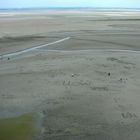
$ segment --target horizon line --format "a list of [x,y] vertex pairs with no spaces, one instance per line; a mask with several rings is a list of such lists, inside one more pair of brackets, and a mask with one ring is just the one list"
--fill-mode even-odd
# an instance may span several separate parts
[[81,7],[83,6],[75,7],[77,6],[70,7],[72,6],[68,7],[64,7],[58,6],[60,7],[53,6],[55,7],[6,7],[0,8],[0,10],[6,10],[11,9],[15,10],[13,9],[17,10],[20,9],[18,10],[23,9],[23,10],[26,9],[24,10],[29,9],[113,9],[111,10],[116,9],[140,9],[140,6],[139,8],[131,7]]

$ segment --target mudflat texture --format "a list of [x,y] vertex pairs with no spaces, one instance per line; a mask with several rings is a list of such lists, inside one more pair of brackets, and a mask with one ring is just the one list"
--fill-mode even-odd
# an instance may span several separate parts
[[0,54],[10,53],[32,47],[56,41],[70,36],[68,40],[17,56],[15,56],[0,60],[0,119],[5,121],[6,118],[17,118],[21,115],[31,113],[36,114],[36,122],[34,127],[38,129],[37,133],[32,138],[36,140],[123,140],[139,140],[140,136],[140,74],[139,75],[140,67],[140,38],[140,26],[139,12],[106,12],[84,11],[46,11],[48,12],[25,13],[6,13],[0,14],[0,28],[1,32],[0,45]]

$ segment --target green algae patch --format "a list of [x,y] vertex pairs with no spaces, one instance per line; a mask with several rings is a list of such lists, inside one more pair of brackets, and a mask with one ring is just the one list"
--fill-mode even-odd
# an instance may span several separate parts
[[5,119],[0,120],[0,140],[30,140],[32,138],[36,131],[35,126],[35,114],[34,114],[30,113],[32,114],[25,114],[21,116],[15,118],[11,118]]

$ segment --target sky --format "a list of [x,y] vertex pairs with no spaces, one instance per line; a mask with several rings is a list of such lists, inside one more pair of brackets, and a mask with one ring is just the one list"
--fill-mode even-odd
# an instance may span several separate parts
[[140,8],[140,0],[0,0],[0,8],[30,8],[37,7],[107,7],[114,8],[112,7],[129,8]]

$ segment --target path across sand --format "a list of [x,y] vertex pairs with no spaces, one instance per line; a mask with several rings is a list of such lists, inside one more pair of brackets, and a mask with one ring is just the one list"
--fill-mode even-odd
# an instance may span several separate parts
[[59,43],[67,40],[71,38],[70,37],[66,37],[66,38],[61,39],[54,42],[49,43],[37,46],[29,48],[22,50],[14,52],[1,55],[0,56],[1,59],[10,57],[19,55],[25,53],[38,49],[51,45]]

